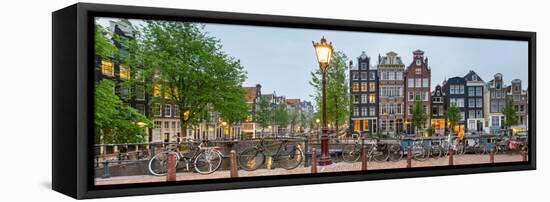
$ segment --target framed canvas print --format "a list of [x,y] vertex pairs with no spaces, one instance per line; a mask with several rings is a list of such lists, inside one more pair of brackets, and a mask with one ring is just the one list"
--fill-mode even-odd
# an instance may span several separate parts
[[246,188],[477,173],[529,170],[536,169],[536,121],[536,34],[531,32],[495,30],[266,15],[79,3],[53,13],[53,189],[76,198],[89,198]]

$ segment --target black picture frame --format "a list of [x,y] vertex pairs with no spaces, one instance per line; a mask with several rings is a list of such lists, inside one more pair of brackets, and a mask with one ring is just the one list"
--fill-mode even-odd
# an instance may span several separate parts
[[[281,186],[403,178],[496,172],[530,170],[536,170],[536,32],[528,32],[436,26],[392,23],[282,16],[160,8],[80,3],[52,12],[52,89],[52,129],[52,189],[78,199],[91,198],[157,194]],[[470,165],[383,170],[355,171],[339,173],[323,173],[210,180],[98,186],[94,186],[93,163],[93,80],[93,28],[95,16],[149,19],[178,20],[232,24],[356,31],[369,32],[459,37],[489,39],[502,39],[528,42],[529,130],[529,146],[528,161],[522,162]]]

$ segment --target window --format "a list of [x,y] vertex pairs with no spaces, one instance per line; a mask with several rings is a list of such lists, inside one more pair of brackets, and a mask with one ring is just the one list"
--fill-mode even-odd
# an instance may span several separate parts
[[362,82],[361,85],[361,91],[366,92],[367,90],[367,83],[366,82]]
[[361,103],[367,103],[368,102],[367,99],[367,95],[366,94],[362,94],[361,97]]
[[420,75],[421,73],[421,68],[419,67],[417,68],[415,68],[415,74]]
[[162,116],[161,105],[162,104],[156,103],[153,108],[153,114],[158,117]]
[[370,116],[376,116],[375,109],[375,108],[376,107],[373,106],[369,107],[369,112]]
[[474,87],[469,87],[468,90],[468,96],[475,96],[476,90],[476,88]]
[[369,102],[371,103],[375,103],[375,94],[371,93],[369,96]]
[[460,112],[461,117],[461,121],[464,121],[465,119],[465,112],[463,111]]
[[366,70],[367,68],[367,64],[365,63],[361,63],[361,70]]
[[523,112],[524,110],[524,105],[520,105],[520,110],[518,111]]
[[396,72],[395,75],[395,80],[403,80],[403,73],[401,72]]
[[429,87],[429,79],[425,78],[423,79],[422,80],[422,85],[423,83],[422,87],[427,88]]
[[174,107],[174,115],[175,117],[179,117],[180,115],[179,106],[177,105],[172,106]]
[[102,60],[101,63],[101,70],[102,74],[110,76],[114,76],[114,70],[113,63],[108,61]]
[[363,128],[364,130],[368,130],[369,128],[368,120],[363,120]]
[[482,96],[483,87],[476,87],[476,96]]
[[353,102],[354,104],[358,104],[359,102],[359,95],[353,95]]
[[476,118],[483,118],[482,110],[476,110]]
[[354,80],[358,80],[359,79],[358,74],[358,72],[352,72],[352,79]]
[[135,89],[136,89],[135,92],[136,96],[135,94],[137,100],[145,100],[145,87],[142,85],[137,85]]
[[145,115],[145,106],[142,104],[136,104],[136,107],[135,107],[141,114]]
[[362,107],[361,110],[361,116],[368,116],[367,107]]
[[419,78],[417,79],[415,79],[415,86],[419,88],[420,87],[422,86],[421,82],[423,81]]
[[171,111],[171,107],[173,107],[169,104],[165,104],[164,109],[164,116],[166,117],[170,117],[172,116]]
[[468,114],[469,118],[475,118],[475,110],[469,110]]
[[161,95],[161,86],[162,85],[158,84],[155,83],[153,87],[153,95],[156,97],[160,97]]
[[408,92],[408,101],[413,101],[414,99],[414,92]]
[[171,128],[169,126],[170,122],[169,121],[165,121],[164,124],[164,128],[166,129]]
[[359,84],[357,83],[353,83],[353,91],[355,92],[359,91]]
[[376,87],[375,82],[369,82],[369,91],[371,92],[375,92],[376,91]]
[[457,107],[464,107],[464,99],[462,98],[451,98],[450,100],[450,104],[453,105],[455,105]]
[[421,60],[419,59],[416,60],[416,65],[419,66],[421,65]]
[[388,80],[396,80],[395,75],[396,77],[395,72],[387,72],[388,74]]
[[475,99],[471,98],[469,99],[468,100],[468,106],[466,107],[475,107]]
[[491,113],[495,113],[499,112],[498,109],[498,101],[491,101],[491,107],[490,111]]
[[496,94],[495,97],[497,98],[501,98],[502,94],[501,91],[496,91],[495,94]]
[[370,81],[371,80],[376,80],[376,72],[369,72]]
[[476,108],[482,108],[483,107],[482,104],[482,100],[483,102],[482,98],[476,98],[476,106],[475,104]]
[[491,119],[491,126],[494,127],[499,127],[500,125],[500,117],[498,116],[492,116]]
[[122,79],[128,79],[130,75],[130,73],[127,65],[123,64],[121,65],[119,65],[119,77]]
[[406,80],[408,81],[407,84],[408,88],[412,88],[415,87],[414,84],[414,79],[410,78]]
[[353,116],[357,117],[358,115],[359,117],[359,111],[358,107],[354,107],[353,110]]
[[130,93],[129,88],[126,86],[120,86],[118,89],[119,96],[124,99],[129,99]]
[[368,80],[367,75],[368,77],[367,72],[361,72],[361,80],[367,80],[367,78]]
[[360,125],[361,127],[360,122],[360,120],[355,120],[354,123],[354,129],[355,131],[359,131],[360,129]]

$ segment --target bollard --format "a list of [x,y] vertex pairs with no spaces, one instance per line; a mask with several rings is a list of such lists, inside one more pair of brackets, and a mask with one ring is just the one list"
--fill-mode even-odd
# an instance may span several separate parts
[[407,152],[407,168],[411,168],[412,167],[411,163],[412,165],[412,150],[410,147]]
[[306,136],[304,140],[304,150],[302,151],[305,151],[304,167],[308,167],[309,165],[309,157],[308,153],[309,149],[308,144],[309,141],[307,140],[310,139]]
[[363,145],[361,149],[361,157],[362,165],[361,170],[366,171],[367,169],[367,163],[368,159],[367,156],[366,147]]
[[312,152],[310,153],[312,153],[311,162],[311,173],[317,173],[317,164],[316,153],[316,149],[314,148],[312,148]]
[[168,155],[167,170],[167,174],[166,181],[176,181],[176,153],[174,152],[169,152]]
[[527,160],[527,152],[523,151],[521,151],[522,161],[526,162]]
[[449,166],[453,166],[454,163],[453,160],[454,157],[453,156],[454,150],[451,148],[449,148]]
[[490,155],[490,163],[494,163],[495,151],[493,150],[495,149],[491,150]]
[[106,179],[104,178],[108,178],[110,177],[109,170],[109,162],[110,161],[106,160],[102,162],[103,166],[103,172],[104,170],[102,177],[100,178]]
[[235,150],[231,150],[231,154],[230,167],[230,176],[231,178],[235,178],[238,177],[237,160],[237,155]]

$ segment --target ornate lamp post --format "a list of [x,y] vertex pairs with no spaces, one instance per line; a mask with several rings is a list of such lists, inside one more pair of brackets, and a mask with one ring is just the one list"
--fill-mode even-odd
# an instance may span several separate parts
[[317,59],[319,63],[320,68],[322,75],[322,125],[321,148],[321,157],[319,161],[319,165],[323,166],[332,164],[329,153],[328,144],[329,136],[328,138],[328,133],[326,109],[326,81],[327,73],[330,61],[333,51],[332,43],[327,43],[326,39],[323,36],[320,41],[321,42],[315,43],[313,40],[312,42],[316,52]]

